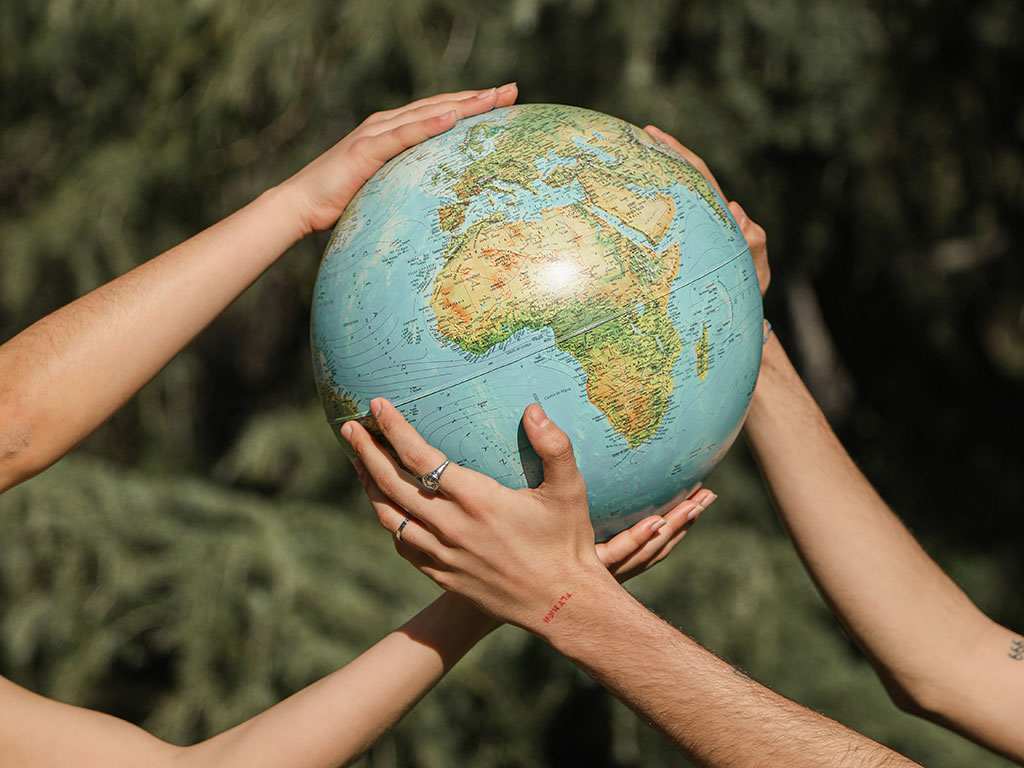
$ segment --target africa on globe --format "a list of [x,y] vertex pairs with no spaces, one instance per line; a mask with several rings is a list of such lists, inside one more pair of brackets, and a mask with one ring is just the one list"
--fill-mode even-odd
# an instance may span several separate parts
[[596,538],[603,541],[648,515],[668,511],[712,471],[741,429],[760,365],[762,309],[755,269],[745,240],[722,199],[694,167],[668,147],[628,122],[574,106],[538,104],[512,106],[476,116],[394,158],[362,187],[337,224],[324,255],[314,291],[311,332],[316,381],[329,423],[337,436],[347,419],[370,423],[369,401],[387,396],[427,440],[450,459],[513,487],[537,486],[543,476],[520,423],[525,407],[536,401],[570,437],[586,484]]

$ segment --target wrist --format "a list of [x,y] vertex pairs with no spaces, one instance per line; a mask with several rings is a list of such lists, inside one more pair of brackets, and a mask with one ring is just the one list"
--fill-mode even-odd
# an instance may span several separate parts
[[312,233],[313,229],[303,214],[304,209],[295,188],[287,180],[282,183],[268,189],[259,195],[253,203],[269,215],[279,218],[290,247]]
[[451,626],[460,626],[477,641],[481,639],[502,625],[504,622],[481,610],[468,600],[453,592],[444,592],[431,606],[438,610],[443,616],[445,622]]
[[532,609],[529,621],[522,623],[523,627],[560,651],[563,645],[588,631],[588,627],[606,615],[610,606],[614,605],[624,596],[633,599],[603,565],[598,568],[583,569],[564,581],[564,584],[550,591],[547,600]]
[[775,331],[766,318],[764,324],[762,348],[758,378],[753,395],[754,400],[758,400],[758,393],[764,389],[762,384],[771,371],[778,368],[781,359],[785,358],[785,352]]

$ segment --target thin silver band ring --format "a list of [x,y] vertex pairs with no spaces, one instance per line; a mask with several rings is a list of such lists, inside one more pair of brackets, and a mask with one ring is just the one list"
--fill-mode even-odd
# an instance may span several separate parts
[[401,523],[398,528],[395,535],[397,541],[402,541],[402,534],[403,530],[410,521],[411,519],[410,517],[406,517]]

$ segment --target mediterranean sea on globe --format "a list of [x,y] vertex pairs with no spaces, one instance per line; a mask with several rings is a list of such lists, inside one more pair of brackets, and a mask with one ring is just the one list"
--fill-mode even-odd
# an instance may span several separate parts
[[329,423],[337,436],[344,421],[354,418],[375,429],[367,407],[374,396],[388,397],[430,444],[455,462],[487,474],[509,487],[537,486],[543,477],[540,462],[527,441],[520,419],[526,406],[536,401],[570,437],[586,484],[596,539],[603,541],[650,514],[663,513],[688,495],[714,468],[740,432],[761,363],[762,305],[754,265],[746,242],[723,200],[692,165],[664,144],[627,122],[582,108],[535,104],[511,106],[460,121],[449,131],[408,150],[387,163],[353,198],[331,236],[315,285],[311,326],[315,375]]

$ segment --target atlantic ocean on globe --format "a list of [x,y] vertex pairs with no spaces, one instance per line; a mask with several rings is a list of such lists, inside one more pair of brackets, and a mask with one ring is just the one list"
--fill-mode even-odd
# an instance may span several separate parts
[[453,129],[410,149],[387,163],[356,195],[335,228],[321,264],[314,293],[311,328],[315,375],[327,418],[336,436],[347,419],[369,420],[369,401],[387,396],[425,438],[452,460],[512,487],[536,486],[542,479],[540,463],[525,438],[520,419],[526,406],[537,401],[570,437],[585,481],[596,538],[603,541],[648,515],[667,511],[709,474],[738,436],[761,364],[762,305],[750,249],[725,204],[699,172],[675,152],[628,122],[577,107],[536,104],[507,107],[460,121]]

